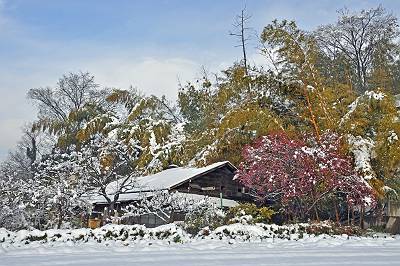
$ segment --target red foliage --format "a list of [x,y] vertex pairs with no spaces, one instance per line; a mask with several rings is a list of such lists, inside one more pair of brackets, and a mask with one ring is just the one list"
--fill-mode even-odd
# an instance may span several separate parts
[[243,161],[240,165],[236,177],[242,184],[256,191],[258,197],[279,199],[282,204],[289,204],[294,201],[306,204],[305,209],[310,208],[319,201],[334,196],[339,193],[346,196],[348,203],[360,205],[374,204],[375,198],[372,188],[354,170],[352,158],[341,152],[341,137],[334,134],[326,134],[322,136],[321,141],[317,144],[311,137],[291,138],[284,132],[278,132],[257,139],[253,144],[245,146],[243,150]]

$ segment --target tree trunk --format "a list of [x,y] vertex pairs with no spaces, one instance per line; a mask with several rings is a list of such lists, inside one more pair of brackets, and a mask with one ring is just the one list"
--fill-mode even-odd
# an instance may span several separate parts
[[381,226],[382,224],[383,219],[383,215],[384,203],[382,205],[382,202],[378,201],[377,206],[378,213],[377,214],[376,224],[377,226]]
[[363,205],[360,209],[360,228],[363,229],[364,229],[364,209]]
[[61,204],[58,204],[58,218],[57,225],[57,229],[60,229],[63,221],[63,217],[62,208]]
[[318,206],[314,205],[314,209],[317,222],[318,222],[319,224],[320,220],[317,207]]
[[340,214],[338,208],[339,210],[339,207],[336,198],[334,201],[335,210],[336,222],[339,226],[340,222]]
[[245,39],[245,24],[244,26],[245,20],[244,22],[245,18],[244,10],[242,10],[241,13],[241,40],[243,56],[244,65],[246,76],[248,76],[247,61],[246,49],[245,44],[246,40]]
[[310,120],[312,125],[314,129],[315,135],[317,139],[318,143],[320,141],[320,137],[319,128],[313,110],[309,96],[309,95],[306,83],[305,82],[303,89],[303,93],[306,99],[307,103],[307,108],[310,114]]
[[350,207],[348,203],[347,210],[347,221],[349,227],[350,225]]
[[110,205],[109,206],[109,212],[108,216],[111,217],[113,216],[115,207],[115,201],[112,201]]

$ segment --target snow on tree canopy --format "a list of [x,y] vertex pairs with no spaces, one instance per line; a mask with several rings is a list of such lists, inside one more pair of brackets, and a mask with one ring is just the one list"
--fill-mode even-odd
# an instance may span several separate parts
[[379,101],[383,100],[386,95],[378,89],[377,91],[367,91],[362,95],[358,96],[349,106],[349,111],[345,114],[341,120],[340,124],[342,124],[347,120],[348,120],[358,107],[361,104],[366,102],[367,101],[374,100]]
[[371,159],[375,143],[372,139],[367,138],[363,138],[360,136],[356,136],[348,135],[348,141],[350,145],[350,149],[354,156],[355,162],[355,168],[358,172],[362,174],[365,180],[369,180],[375,177],[376,175],[371,165]]
[[369,97],[370,99],[381,100],[386,96],[383,92],[377,91],[379,92],[371,91],[367,91],[363,94]]

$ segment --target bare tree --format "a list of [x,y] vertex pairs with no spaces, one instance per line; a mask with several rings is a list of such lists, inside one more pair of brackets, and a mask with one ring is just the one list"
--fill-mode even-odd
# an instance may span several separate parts
[[390,52],[390,47],[394,44],[395,38],[399,35],[397,19],[392,14],[387,12],[380,6],[376,8],[368,10],[363,10],[359,13],[352,13],[347,9],[343,9],[338,12],[340,16],[336,23],[320,27],[315,33],[318,40],[319,44],[324,52],[329,58],[334,59],[343,56],[348,60],[355,74],[357,87],[360,92],[367,90],[368,76],[371,71],[374,54],[380,49]]
[[49,87],[41,88],[35,88],[28,91],[28,98],[34,101],[37,105],[39,109],[39,118],[55,119],[58,120],[63,121],[67,120],[70,112],[78,109],[89,103],[97,103],[102,100],[104,92],[98,89],[99,85],[94,82],[94,77],[87,72],[81,72],[77,73],[70,73],[62,77],[54,88]]
[[17,144],[15,149],[9,153],[8,157],[3,164],[3,170],[6,169],[13,175],[16,174],[19,178],[26,179],[30,178],[35,164],[40,157],[41,153],[47,149],[50,142],[46,142],[47,136],[40,132],[32,132],[30,129],[31,125],[26,125],[22,130],[22,136],[20,140]]
[[235,31],[228,33],[232,36],[236,37],[238,40],[239,44],[234,47],[240,47],[242,48],[243,58],[243,67],[244,65],[246,75],[248,75],[248,66],[246,50],[246,45],[250,38],[248,31],[252,29],[246,26],[251,18],[251,16],[250,15],[246,13],[246,8],[242,8],[240,15],[237,15],[233,24],[234,30]]
[[100,112],[105,112],[112,106],[106,100],[106,96],[109,92],[109,89],[99,89],[91,74],[79,72],[81,73],[70,73],[64,76],[60,79],[55,87],[38,88],[32,89],[28,92],[28,96],[38,107],[39,111],[38,116],[38,120],[32,124],[32,131],[35,132],[39,131],[48,133],[58,137],[58,146],[64,148],[72,144],[77,144],[77,133],[86,122],[90,120]]

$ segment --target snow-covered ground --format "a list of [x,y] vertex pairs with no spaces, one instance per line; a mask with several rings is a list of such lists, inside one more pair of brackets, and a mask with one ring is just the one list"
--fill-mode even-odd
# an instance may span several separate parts
[[115,244],[110,246],[92,243],[79,246],[40,247],[25,249],[3,250],[0,254],[0,265],[24,265],[82,265],[93,266],[142,265],[228,265],[232,266],[255,265],[373,265],[377,266],[386,265],[400,265],[400,238],[379,239],[363,238],[345,239],[347,238],[325,239],[317,237],[313,239],[306,239],[297,241],[291,240],[275,240],[269,239],[258,242],[239,242],[230,244],[226,241],[216,240],[199,240],[184,244],[174,243],[169,245],[159,242],[140,244],[133,246],[124,246]]

